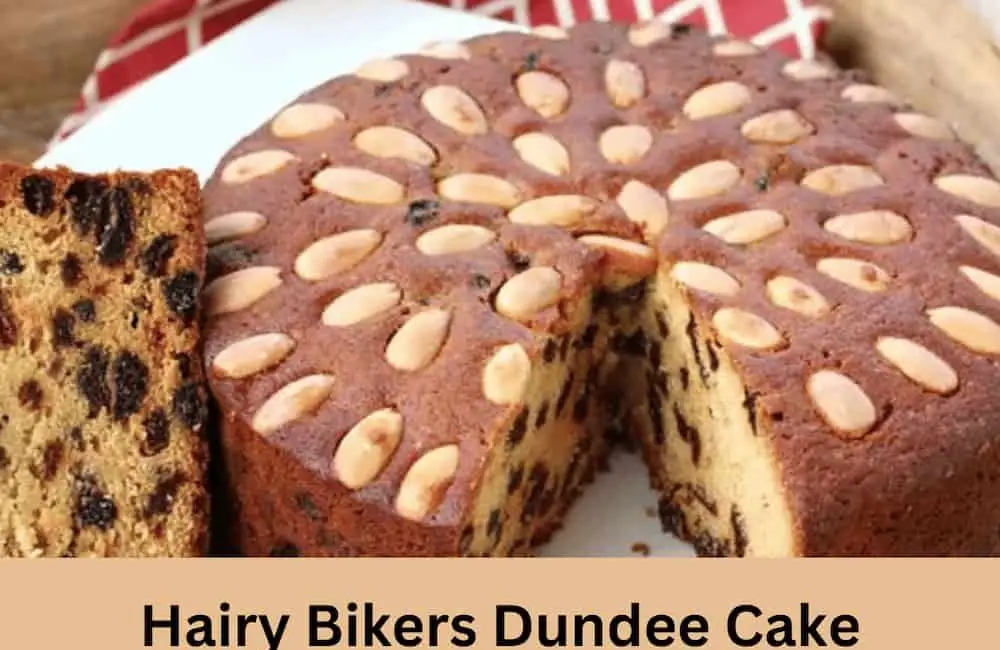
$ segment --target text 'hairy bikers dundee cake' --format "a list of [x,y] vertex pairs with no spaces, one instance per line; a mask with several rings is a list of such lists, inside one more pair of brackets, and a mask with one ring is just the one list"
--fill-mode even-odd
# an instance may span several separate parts
[[252,555],[506,555],[526,553],[552,533],[583,484],[622,435],[636,439],[660,491],[663,524],[707,555],[981,555],[1000,551],[1000,419],[992,405],[1000,374],[1000,184],[945,124],[911,109],[888,91],[821,61],[797,61],[680,26],[588,24],[434,44],[418,54],[371,62],[303,95],[227,154],[206,189],[206,228],[210,239],[206,363],[223,418],[223,444],[240,552]]

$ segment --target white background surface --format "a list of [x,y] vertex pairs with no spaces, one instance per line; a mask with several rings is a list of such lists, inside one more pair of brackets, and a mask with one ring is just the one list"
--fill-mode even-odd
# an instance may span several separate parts
[[[64,165],[82,172],[97,173],[114,169],[145,171],[180,166],[193,169],[206,181],[222,155],[245,134],[256,128],[299,94],[339,74],[348,73],[368,59],[416,50],[429,41],[465,38],[513,27],[480,17],[398,0],[381,0],[374,12],[370,0],[285,0],[120,99],[71,138],[38,161],[38,166]],[[633,543],[647,543],[653,556],[693,556],[691,548],[660,532],[659,520],[647,513],[655,509],[657,495],[648,489],[648,472],[636,456],[620,454],[611,459],[612,471],[599,477],[569,514],[565,527],[539,554],[545,556],[629,556]]]
[[966,4],[969,6],[985,19],[986,23],[991,27],[999,42],[1000,40],[1000,0],[965,0]]

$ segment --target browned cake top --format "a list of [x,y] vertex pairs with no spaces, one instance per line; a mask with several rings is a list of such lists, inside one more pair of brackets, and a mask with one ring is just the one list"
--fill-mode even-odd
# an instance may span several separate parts
[[[241,415],[320,474],[333,477],[341,435],[369,414],[391,408],[378,440],[387,440],[384,473],[371,468],[361,498],[392,502],[405,472],[421,454],[450,445],[427,475],[457,471],[458,486],[474,478],[492,425],[518,396],[515,389],[492,401],[479,380],[493,353],[505,349],[505,378],[538,354],[528,330],[558,329],[610,247],[618,260],[659,260],[690,292],[700,318],[709,321],[756,391],[748,396],[795,463],[835,476],[798,488],[806,501],[837,498],[837,487],[857,484],[877,466],[900,472],[937,458],[942,444],[968,456],[991,439],[981,420],[1000,354],[999,184],[944,123],[915,112],[887,91],[822,62],[793,61],[746,44],[656,23],[647,25],[583,24],[566,33],[551,27],[529,35],[509,33],[432,46],[422,54],[372,62],[303,96],[226,155],[207,191],[209,230],[217,247],[207,352],[224,409]],[[948,433],[925,432],[927,416],[951,422]]]

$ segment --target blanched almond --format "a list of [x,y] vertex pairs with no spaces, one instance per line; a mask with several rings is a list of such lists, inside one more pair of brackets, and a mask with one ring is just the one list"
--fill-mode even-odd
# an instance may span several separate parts
[[647,239],[652,242],[663,232],[667,225],[670,213],[667,199],[659,192],[638,180],[630,180],[622,188],[616,200],[628,219],[642,226]]
[[531,361],[527,353],[521,345],[515,343],[500,347],[489,360],[484,367],[482,378],[482,389],[485,396],[490,402],[500,405],[509,405],[521,403],[527,389],[531,373]]
[[741,40],[731,40],[717,43],[713,47],[713,52],[716,56],[723,57],[736,57],[751,56],[760,54],[761,50],[756,46],[749,42]]
[[385,469],[399,445],[403,434],[403,416],[394,409],[386,408],[372,412],[352,427],[340,442],[334,455],[331,466],[334,474],[348,489],[357,490],[371,483]]
[[536,314],[554,305],[559,301],[562,285],[562,278],[558,271],[550,267],[535,267],[526,270],[512,277],[501,287],[496,296],[495,305],[497,312],[515,321],[524,322],[531,320]]
[[661,40],[672,38],[672,28],[667,24],[659,20],[652,20],[647,22],[635,24],[630,27],[628,33],[628,37],[631,44],[637,47],[647,47]]
[[512,208],[521,202],[523,195],[516,185],[500,177],[487,174],[473,173],[460,173],[440,181],[437,187],[438,194],[445,198],[455,201],[487,204],[507,208]]
[[772,303],[779,307],[791,310],[806,316],[816,318],[823,316],[831,311],[830,303],[816,289],[801,281],[787,276],[777,276],[768,281],[766,288],[768,296]]
[[823,370],[812,375],[807,381],[807,391],[815,406],[828,424],[839,432],[853,438],[860,438],[870,431],[877,419],[877,411],[871,400],[861,387],[845,375],[835,371]]
[[874,210],[864,212],[838,215],[823,223],[825,230],[851,241],[876,245],[884,245],[895,244],[910,240],[913,235],[913,229],[908,220],[902,216],[894,212],[886,210]]
[[860,190],[883,185],[885,180],[871,167],[860,165],[832,165],[815,170],[807,174],[801,182],[802,186],[832,196],[837,196]]
[[446,445],[428,452],[413,464],[404,478],[396,498],[395,507],[397,513],[408,520],[421,521],[439,507],[456,474],[459,460],[459,449],[457,445]]
[[784,338],[772,324],[758,315],[736,308],[722,308],[713,315],[713,324],[715,328],[722,337],[737,345],[758,350],[774,349],[784,343]]
[[434,256],[461,253],[476,249],[493,242],[496,238],[496,234],[490,229],[480,226],[468,224],[449,224],[426,232],[419,237],[416,242],[416,247],[424,254]]
[[724,160],[716,160],[699,165],[684,172],[672,182],[667,191],[667,197],[671,200],[691,200],[709,198],[723,194],[729,191],[738,184],[742,177],[742,170],[731,162]]
[[995,300],[1000,301],[1000,276],[990,273],[974,267],[966,266],[962,266],[959,270],[964,275],[982,292],[987,296]]
[[728,273],[718,267],[698,262],[679,262],[672,267],[670,274],[673,279],[692,289],[720,295],[734,295],[738,293],[741,287],[740,283]]
[[451,313],[443,309],[428,309],[413,316],[394,334],[387,345],[385,354],[387,362],[395,369],[407,372],[414,372],[424,369],[434,360],[444,345],[449,332],[451,321]]
[[428,44],[421,48],[418,53],[424,56],[441,59],[462,59],[466,60],[471,59],[471,52],[464,44],[452,41],[437,41]]
[[212,368],[217,376],[235,379],[245,378],[277,366],[295,349],[296,341],[284,333],[266,333],[243,339],[229,345],[216,356],[212,363]]
[[704,225],[703,229],[730,244],[739,245],[744,245],[758,242],[779,232],[786,227],[786,221],[783,215],[775,211],[762,209],[737,213],[717,218]]
[[885,290],[891,282],[891,277],[886,271],[874,264],[863,260],[844,258],[826,258],[819,261],[816,266],[818,271],[834,279],[866,292],[880,292]]
[[410,131],[401,128],[389,126],[374,126],[363,130],[355,136],[353,142],[359,149],[373,156],[381,158],[400,158],[420,165],[429,166],[434,164],[438,158],[434,149],[424,140]]
[[524,103],[543,117],[551,119],[560,115],[566,111],[570,101],[570,90],[564,82],[553,74],[536,70],[520,74],[515,82],[516,90]]
[[390,83],[398,80],[408,74],[409,68],[406,62],[398,59],[391,58],[387,59],[377,59],[369,61],[360,66],[355,72],[356,76],[373,81],[385,83]]
[[249,211],[237,211],[215,217],[206,222],[204,227],[205,231],[206,243],[211,246],[220,243],[248,236],[262,230],[267,223],[267,219],[260,213]]
[[879,354],[911,380],[933,392],[941,394],[951,394],[958,386],[958,376],[954,369],[938,356],[923,346],[913,341],[896,337],[881,337],[875,345]]
[[609,162],[625,165],[632,164],[642,159],[653,144],[653,136],[648,128],[638,125],[617,125],[609,128],[602,133],[599,140],[599,148],[602,154]]
[[221,181],[226,184],[242,184],[273,173],[278,171],[297,158],[287,151],[279,150],[263,150],[257,152],[246,154],[235,159],[226,164],[221,173]]
[[1000,325],[990,318],[984,315],[962,307],[947,306],[929,310],[927,313],[931,323],[956,342],[975,352],[994,355],[1000,354]]
[[693,120],[698,120],[721,116],[739,112],[751,102],[752,96],[750,89],[741,83],[730,81],[725,81],[706,86],[693,93],[687,101],[682,109],[685,116]]
[[860,103],[881,103],[893,105],[898,105],[902,103],[898,97],[891,91],[883,87],[869,84],[852,84],[843,90],[841,96],[848,101]]
[[207,316],[215,316],[239,311],[248,308],[282,284],[280,267],[249,267],[215,279],[205,289],[203,297]]
[[273,394],[258,410],[253,417],[252,426],[255,431],[263,435],[269,435],[287,424],[313,414],[332,392],[335,380],[331,375],[317,374],[301,378],[285,386]]
[[939,177],[933,183],[942,191],[978,204],[990,207],[1000,207],[1000,183],[993,179],[977,176],[957,174]]
[[598,207],[598,203],[589,197],[577,195],[553,195],[530,200],[522,203],[509,212],[508,217],[512,223],[526,225],[567,227],[575,225],[596,211]]
[[917,113],[896,113],[893,118],[901,128],[913,136],[929,139],[950,141],[955,139],[955,133],[949,125],[941,120],[925,115]]
[[570,166],[570,160],[568,151],[560,142],[550,135],[538,132],[521,135],[513,140],[512,144],[522,160],[542,171],[553,175],[560,176],[569,172]]
[[398,305],[402,298],[402,291],[396,283],[390,282],[381,282],[362,285],[343,293],[326,307],[322,315],[322,321],[325,326],[344,327],[367,321],[380,315]]
[[1000,228],[996,225],[976,217],[969,215],[960,215],[955,217],[956,220],[963,230],[971,236],[976,242],[995,255],[1000,256]]
[[457,87],[448,85],[441,85],[427,89],[421,97],[422,106],[434,119],[460,133],[467,135],[478,135],[485,134],[488,130],[488,123],[481,107],[472,97]]
[[316,103],[298,103],[286,108],[274,118],[271,124],[271,131],[276,137],[284,139],[295,139],[326,130],[345,119],[344,113],[335,107],[326,104]]
[[741,133],[752,142],[772,144],[791,144],[814,133],[816,128],[795,110],[786,109],[766,113],[750,119],[741,126]]
[[620,108],[627,108],[634,105],[646,95],[646,81],[645,76],[641,68],[633,62],[619,59],[611,59],[605,69],[605,89],[613,105]]
[[319,172],[313,179],[312,184],[317,190],[329,193],[344,200],[358,203],[379,204],[387,205],[402,202],[405,196],[405,188],[398,182],[386,176],[366,169],[353,167],[330,167]]
[[655,254],[652,248],[643,244],[620,238],[604,235],[585,235],[578,238],[580,242],[591,247],[614,251],[621,254],[645,260],[651,260],[655,259]]
[[318,281],[353,268],[370,256],[382,241],[382,235],[377,231],[369,229],[358,229],[329,236],[321,239],[308,246],[295,260],[295,272],[302,278],[309,281]]
[[800,81],[811,81],[831,79],[835,76],[833,70],[826,65],[817,61],[809,59],[802,59],[789,62],[783,67],[783,73],[790,78]]

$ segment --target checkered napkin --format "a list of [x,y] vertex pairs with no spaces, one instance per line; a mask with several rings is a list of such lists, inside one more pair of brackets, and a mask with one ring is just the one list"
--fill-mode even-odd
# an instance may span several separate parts
[[[706,28],[715,33],[729,33],[763,46],[777,48],[791,55],[808,58],[814,55],[821,29],[831,17],[830,9],[819,0],[420,0],[528,26],[551,24],[567,27],[589,20],[635,22],[656,19],[672,22],[685,22]],[[93,72],[86,81],[74,111],[63,123],[53,139],[52,145],[65,139],[120,95],[174,64],[252,16],[281,0],[150,0],[113,38],[99,57]],[[379,0],[371,0],[374,11]]]

